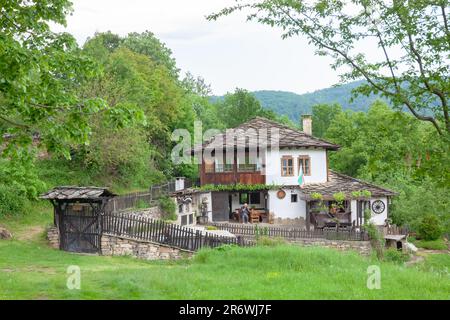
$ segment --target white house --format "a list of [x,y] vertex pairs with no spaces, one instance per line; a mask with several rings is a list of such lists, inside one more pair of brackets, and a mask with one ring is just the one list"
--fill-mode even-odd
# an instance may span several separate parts
[[[364,223],[364,212],[370,213],[372,221],[378,225],[384,224],[389,214],[388,210],[390,198],[395,192],[330,170],[328,166],[328,153],[339,150],[339,146],[311,135],[312,121],[310,116],[303,116],[303,132],[264,118],[257,117],[237,127],[215,136],[202,145],[194,148],[191,154],[201,156],[200,173],[200,189],[191,189],[178,192],[178,203],[182,203],[186,197],[207,199],[207,214],[209,221],[228,221],[236,217],[235,212],[246,202],[259,217],[260,222],[299,224],[309,229],[337,225],[358,227]],[[192,200],[198,204],[191,207],[191,211],[201,215],[198,206],[199,200]]]

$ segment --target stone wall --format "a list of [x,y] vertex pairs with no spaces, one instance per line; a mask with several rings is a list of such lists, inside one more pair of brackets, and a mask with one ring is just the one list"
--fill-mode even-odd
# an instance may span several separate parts
[[306,228],[306,223],[304,218],[303,217],[289,218],[285,218],[275,217],[274,220],[274,224],[277,225],[283,225],[298,228]]
[[140,216],[153,219],[160,219],[162,215],[162,213],[158,205],[154,207],[142,209],[137,209],[126,211],[121,211],[121,213],[125,213],[136,216]]
[[297,239],[295,240],[287,241],[290,243],[299,245],[304,246],[317,246],[337,249],[340,250],[354,250],[363,255],[371,255],[371,248],[370,241],[350,241],[338,240],[316,239]]
[[101,240],[102,255],[106,255],[119,256],[126,255],[148,260],[169,259],[177,259],[191,257],[193,253],[192,252],[145,241],[141,241],[124,237],[120,237],[103,234]]
[[59,248],[59,231],[57,227],[56,226],[52,226],[48,228],[47,229],[47,240],[49,241],[49,245],[54,248]]

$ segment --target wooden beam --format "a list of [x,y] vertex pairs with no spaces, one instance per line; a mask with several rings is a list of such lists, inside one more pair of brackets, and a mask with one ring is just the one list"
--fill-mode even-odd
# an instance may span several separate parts
[[306,223],[306,230],[309,231],[310,231],[310,202],[308,201],[306,201],[306,219],[305,217]]

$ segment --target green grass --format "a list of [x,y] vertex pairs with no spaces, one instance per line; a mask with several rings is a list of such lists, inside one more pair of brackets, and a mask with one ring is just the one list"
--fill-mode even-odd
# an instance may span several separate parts
[[425,257],[425,261],[418,267],[423,270],[435,272],[441,274],[445,276],[450,277],[450,254],[443,253],[441,254],[430,254]]
[[17,215],[2,217],[0,219],[0,225],[2,225],[12,232],[14,238],[18,238],[27,237],[27,234],[34,229],[43,229],[47,226],[53,223],[53,208],[51,204],[47,201],[35,201],[29,203],[24,210],[25,214],[21,215]]
[[[450,299],[450,280],[448,275],[431,269],[413,267],[409,268],[386,262],[380,263],[352,252],[338,252],[331,249],[319,248],[304,248],[286,245],[270,247],[238,248],[228,248],[221,250],[206,250],[199,252],[194,259],[177,261],[145,261],[127,257],[108,257],[73,254],[48,248],[45,244],[10,240],[0,242],[0,299]],[[66,270],[69,265],[78,265],[81,269],[81,290],[70,290],[66,288]],[[370,290],[366,287],[367,275],[367,266],[377,264],[381,269],[381,290]],[[437,265],[448,264],[448,260],[428,262]]]
[[[0,240],[0,299],[450,299],[450,254],[428,254],[423,262],[409,267],[398,263],[380,262],[373,258],[363,257],[354,252],[339,252],[331,249],[290,246],[275,240],[259,242],[266,245],[252,248],[225,247],[218,250],[205,250],[198,253],[193,259],[176,261],[144,261],[129,257],[114,257],[74,254],[49,248],[44,238],[44,227],[52,222],[52,206],[43,200],[32,205],[26,215],[1,218],[0,223],[13,232],[14,240]],[[75,265],[81,267],[81,290],[70,290],[66,288],[67,266]],[[367,269],[371,265],[378,265],[381,269],[381,290],[370,290],[366,287]]]
[[447,250],[448,246],[444,239],[442,238],[435,240],[428,240],[430,241],[424,240],[418,240],[414,238],[410,237],[412,238],[407,239],[419,248],[427,249],[432,250]]

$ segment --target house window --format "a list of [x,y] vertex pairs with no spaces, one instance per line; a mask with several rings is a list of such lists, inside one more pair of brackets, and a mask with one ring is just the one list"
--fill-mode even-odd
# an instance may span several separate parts
[[294,203],[298,202],[298,195],[296,194],[291,194],[291,202]]
[[260,164],[259,166],[260,161],[259,161],[258,157],[250,157],[250,153],[246,151],[245,155],[245,159],[241,159],[240,157],[237,158],[238,164],[238,171],[243,172],[255,172],[260,170]]
[[226,161],[226,154],[222,154],[224,155],[221,157],[216,158],[215,165],[215,172],[232,172],[233,170],[233,164],[227,164]]
[[260,193],[258,192],[253,192],[251,193],[250,194],[250,203],[253,204],[260,204]]
[[205,160],[205,173],[214,173],[214,162],[210,160]]
[[178,207],[178,211],[179,213],[183,213],[183,204],[180,204]]
[[309,176],[311,174],[311,170],[310,157],[308,156],[299,156],[298,161],[298,174],[300,174],[300,170],[302,167],[303,173],[305,176]]
[[239,193],[239,203],[241,204],[248,203],[249,201],[248,197],[248,193]]
[[281,175],[284,176],[293,176],[294,174],[293,162],[293,158],[290,156],[285,156],[281,158]]

